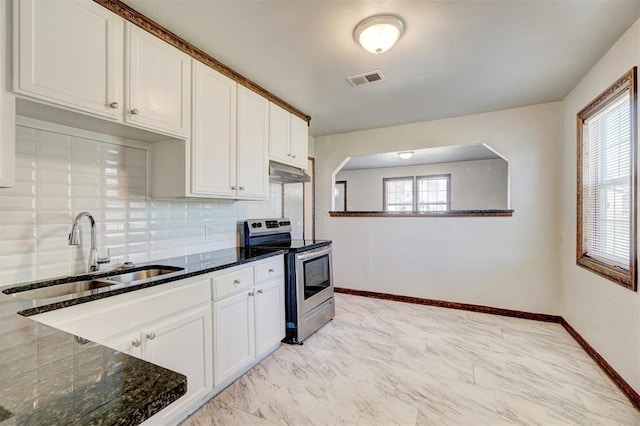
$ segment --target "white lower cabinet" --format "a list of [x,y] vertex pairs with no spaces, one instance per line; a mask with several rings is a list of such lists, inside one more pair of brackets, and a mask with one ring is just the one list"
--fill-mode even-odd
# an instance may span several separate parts
[[148,361],[187,376],[188,384],[187,393],[160,413],[165,424],[181,418],[182,413],[208,394],[212,389],[212,351],[210,335],[212,331],[211,324],[211,305],[207,304],[180,315],[176,315],[161,322],[148,325],[143,329],[142,336],[145,341],[145,357]]
[[207,395],[212,389],[212,371],[211,325],[211,312],[210,303],[206,303],[187,311],[146,325],[135,331],[127,332],[119,336],[104,341],[104,345],[185,375],[187,379],[188,386],[187,393],[178,400],[153,417],[156,424],[171,424],[185,416],[182,414]]
[[285,333],[284,312],[284,256],[275,256],[245,265],[220,270],[215,272],[44,313],[31,317],[35,320],[180,373],[187,377],[187,393],[182,397],[146,421],[145,425],[175,425],[278,347]]
[[130,332],[108,339],[102,343],[103,345],[117,350],[140,359],[143,359],[142,348],[142,339],[140,331],[133,331],[135,332]]
[[[243,268],[213,279],[215,301],[213,305],[214,339],[214,381],[216,388],[225,385],[242,374],[251,366],[277,348],[285,335],[283,261],[281,255],[250,268]],[[236,289],[229,289],[229,283],[236,285]]]
[[282,279],[276,279],[267,282],[256,287],[255,304],[255,311],[256,357],[260,358],[267,353],[285,337],[284,287]]
[[214,366],[215,386],[219,385],[231,377],[236,375],[252,363],[255,357],[254,322],[254,316],[253,301],[246,291],[213,304],[215,353]]

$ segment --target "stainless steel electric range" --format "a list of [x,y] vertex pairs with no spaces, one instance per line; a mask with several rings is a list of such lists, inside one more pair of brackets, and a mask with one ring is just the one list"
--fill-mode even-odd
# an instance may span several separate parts
[[244,221],[244,243],[245,247],[280,250],[287,250],[285,257],[285,282],[286,336],[283,342],[294,344],[298,344],[333,318],[335,314],[334,293],[334,287],[332,279],[332,242],[328,240],[303,240],[291,239],[291,223],[289,219],[281,218],[277,219],[252,219]]

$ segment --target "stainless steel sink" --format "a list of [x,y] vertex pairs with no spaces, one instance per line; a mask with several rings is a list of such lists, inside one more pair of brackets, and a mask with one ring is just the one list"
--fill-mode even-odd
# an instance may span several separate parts
[[105,278],[109,280],[127,284],[148,279],[154,277],[166,274],[175,272],[181,269],[157,268],[152,268],[150,269],[145,269],[131,272],[127,272]]
[[95,290],[113,285],[115,283],[110,281],[97,279],[98,280],[82,281],[60,284],[13,293],[14,297],[30,300],[39,299],[45,299],[58,297],[76,293],[82,293]]
[[159,276],[184,270],[184,268],[168,266],[161,266],[155,265],[146,267],[120,270],[120,272],[115,274],[111,271],[102,273],[93,279],[87,280],[86,276],[75,281],[52,285],[47,285],[37,288],[29,288],[21,289],[20,286],[10,288],[3,290],[3,293],[12,295],[18,299],[34,300],[55,298],[74,294],[78,294],[78,296],[99,293],[101,288],[107,291],[139,284],[146,280]]

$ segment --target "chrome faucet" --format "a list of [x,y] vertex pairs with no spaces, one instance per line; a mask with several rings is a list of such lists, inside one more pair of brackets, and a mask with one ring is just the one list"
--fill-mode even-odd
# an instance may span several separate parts
[[110,254],[107,249],[107,257],[103,258],[98,257],[96,238],[96,223],[91,213],[85,211],[78,214],[74,219],[71,231],[68,238],[68,245],[80,245],[81,241],[79,223],[80,219],[85,216],[89,219],[91,227],[91,246],[88,259],[88,271],[91,272],[98,271],[101,264],[110,263]]

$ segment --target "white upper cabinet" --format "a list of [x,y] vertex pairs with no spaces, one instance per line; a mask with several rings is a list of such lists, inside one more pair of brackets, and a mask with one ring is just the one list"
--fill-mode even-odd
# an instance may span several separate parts
[[50,1],[20,0],[15,2],[15,57],[14,88],[16,92],[69,108],[112,119],[121,118],[123,101],[122,94],[123,20],[103,7],[91,1],[80,0]]
[[5,1],[0,2],[0,187],[11,187],[15,185],[15,101],[13,93],[11,92],[7,81],[8,77],[11,73],[10,66],[11,62],[10,57],[10,43],[11,38],[8,11],[9,3]]
[[236,193],[236,129],[237,83],[207,66],[197,61],[193,61],[192,98],[191,165],[191,177],[192,183],[191,192],[195,195],[203,195],[227,197],[234,197]]
[[272,160],[283,163],[306,169],[308,161],[308,127],[306,122],[295,115],[288,112],[276,104],[269,103],[269,156]]
[[198,197],[252,200],[264,200],[268,198],[268,100],[247,89],[202,63],[194,60],[192,86],[192,120],[191,139],[181,144],[171,141],[154,143],[151,150],[151,197]]
[[237,127],[237,152],[238,156],[237,167],[237,186],[239,199],[266,199],[268,195],[268,148],[269,104],[266,99],[254,92],[242,86],[238,86]]
[[269,157],[274,160],[285,163],[289,163],[291,159],[290,140],[290,128],[291,114],[279,106],[269,102]]
[[125,23],[123,19],[97,3],[87,0],[17,0],[14,15],[14,91],[27,97],[65,109],[86,113],[157,133],[183,138],[188,138],[190,129],[190,57],[162,40],[130,23]]
[[153,35],[127,22],[126,27],[127,41],[126,66],[125,64],[127,87],[125,94],[126,109],[124,117],[125,122],[151,130],[160,129],[178,136],[188,136],[190,122],[189,118],[190,104],[191,58],[187,55]]
[[291,163],[296,166],[304,169],[308,169],[308,123],[295,115],[291,114],[291,134],[290,138],[291,142]]

